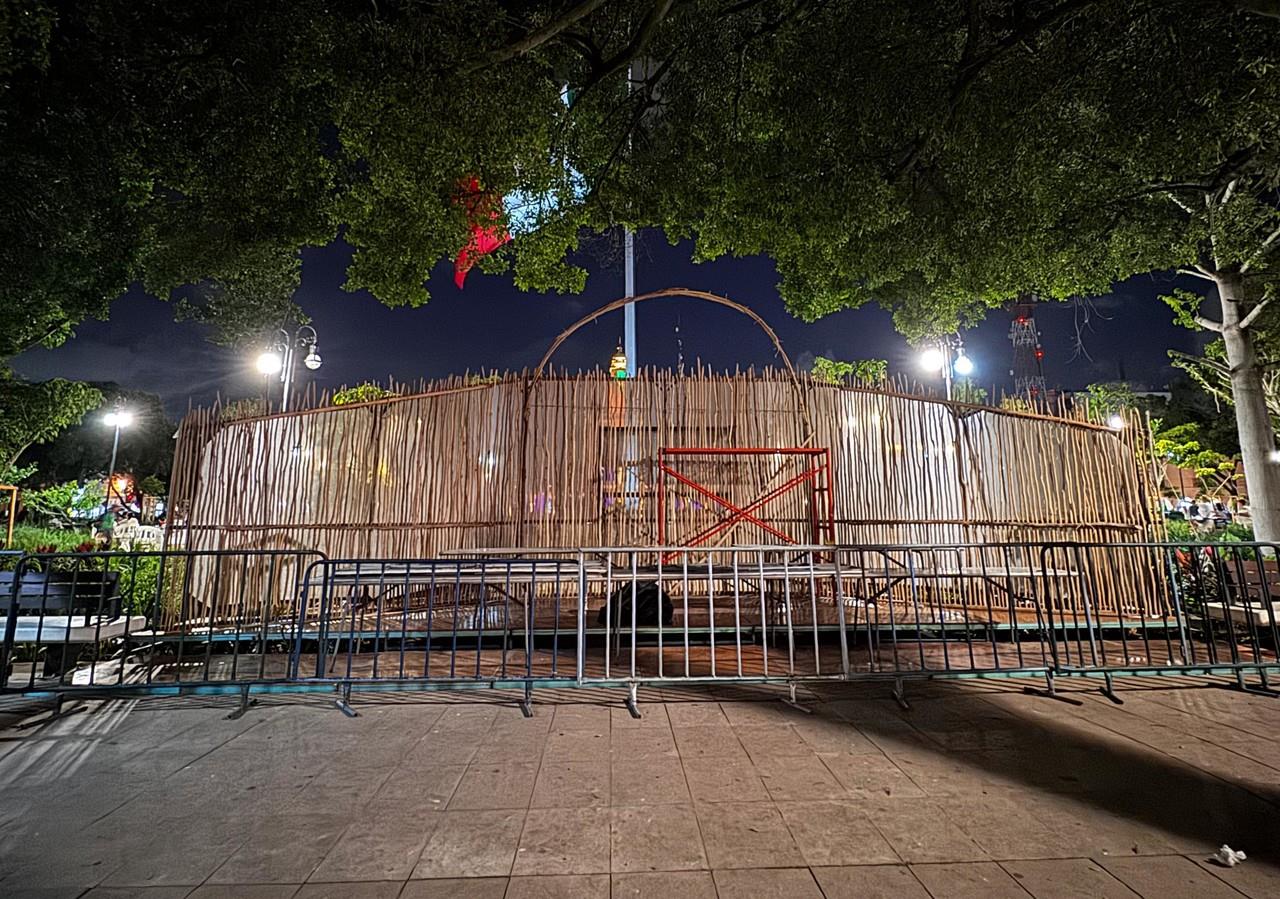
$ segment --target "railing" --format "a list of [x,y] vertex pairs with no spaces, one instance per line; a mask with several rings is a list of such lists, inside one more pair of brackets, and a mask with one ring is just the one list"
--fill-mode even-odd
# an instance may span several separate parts
[[428,559],[420,560],[317,560],[306,569],[293,650],[293,677],[304,680],[341,682],[434,681],[544,681],[576,679],[577,613],[581,567],[572,559]]
[[831,681],[927,678],[1023,676],[1106,678],[1124,674],[1211,674],[1263,680],[1280,671],[1280,548],[1271,544],[1011,543],[1000,544],[706,547],[600,547],[449,559],[332,559],[307,551],[234,551],[0,555],[0,601],[7,600],[0,660],[4,690],[30,693],[87,690],[283,690],[516,687],[567,685],[629,686],[709,682],[797,683]]
[[70,688],[171,686],[287,679],[287,647],[293,643],[300,578],[307,563],[322,556],[319,552],[284,550],[159,550],[141,552],[49,553],[25,554],[6,560],[13,567],[0,573],[0,596],[7,596],[0,656],[0,686],[11,692]]

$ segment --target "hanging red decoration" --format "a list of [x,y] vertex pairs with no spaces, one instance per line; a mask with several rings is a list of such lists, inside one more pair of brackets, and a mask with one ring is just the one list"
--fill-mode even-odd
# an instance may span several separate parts
[[502,198],[497,192],[484,190],[477,178],[472,176],[460,180],[454,202],[464,207],[470,236],[467,242],[458,253],[455,264],[455,283],[459,289],[463,287],[466,275],[478,258],[494,251],[511,240],[511,235],[501,224],[502,208]]

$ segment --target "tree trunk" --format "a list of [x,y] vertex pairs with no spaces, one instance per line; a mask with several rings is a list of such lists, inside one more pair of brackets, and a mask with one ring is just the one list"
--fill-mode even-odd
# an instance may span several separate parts
[[1262,371],[1258,361],[1252,333],[1238,325],[1242,317],[1243,279],[1238,272],[1223,272],[1216,276],[1222,314],[1223,337],[1230,376],[1251,516],[1256,539],[1260,541],[1280,541],[1280,465],[1271,458],[1276,446],[1262,382]]

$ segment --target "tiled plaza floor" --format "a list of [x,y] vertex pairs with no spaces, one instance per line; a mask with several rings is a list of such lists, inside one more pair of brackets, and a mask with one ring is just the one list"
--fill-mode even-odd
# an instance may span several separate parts
[[[1020,684],[939,684],[912,689],[910,711],[901,710],[878,685],[802,694],[808,714],[761,692],[642,691],[642,719],[631,719],[616,692],[540,694],[532,720],[507,703],[474,701],[476,695],[356,696],[359,718],[350,719],[315,699],[272,700],[226,721],[232,703],[188,699],[91,701],[86,711],[54,722],[0,730],[0,896],[461,897],[465,899],[552,897],[794,897],[927,899],[1101,897],[1164,899],[1280,896],[1280,699],[1188,684],[1125,686],[1121,707],[1095,692],[1075,692],[1080,707],[1022,693]],[[1224,841],[1251,857],[1231,870],[1204,861]]]

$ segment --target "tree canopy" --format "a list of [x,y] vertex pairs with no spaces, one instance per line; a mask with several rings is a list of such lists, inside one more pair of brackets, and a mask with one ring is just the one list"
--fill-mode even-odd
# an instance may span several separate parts
[[892,309],[899,329],[912,338],[945,333],[1028,290],[1053,299],[1101,293],[1132,274],[1176,269],[1201,279],[1216,306],[1191,293],[1171,297],[1180,321],[1220,333],[1259,535],[1280,538],[1280,467],[1266,464],[1274,444],[1253,330],[1276,290],[1280,223],[1280,24],[1274,3],[1135,0],[972,0],[925,4],[807,0],[507,0],[324,2],[320,0],[224,0],[190,5],[153,0],[0,0],[0,163],[10,180],[0,199],[0,303],[25,313],[0,333],[0,357],[61,339],[137,280],[160,295],[191,285],[184,312],[210,321],[230,341],[290,312],[300,247],[343,237],[356,249],[346,283],[392,305],[426,303],[430,268],[466,245],[469,225],[461,185],[473,183],[511,207],[499,219],[517,239],[478,263],[483,270],[512,269],[517,285],[534,290],[581,290],[586,275],[570,262],[581,235],[619,225],[661,227],[670,238],[693,237],[699,257],[765,253],[777,260],[786,307],[805,320],[873,301]]
[[[465,244],[467,222],[456,196],[463,177],[518,203],[518,240],[480,265],[493,270],[512,264],[518,285],[575,291],[586,275],[566,262],[584,227],[661,225],[670,237],[694,236],[701,257],[765,252],[777,259],[788,308],[807,319],[874,299],[894,309],[906,334],[934,332],[1033,288],[1048,298],[1097,293],[1133,273],[1197,264],[1205,239],[1217,242],[1221,258],[1243,263],[1275,225],[1273,135],[1280,117],[1280,29],[1274,20],[1224,4],[1045,0],[914,5],[879,0],[855,5],[814,0],[605,2],[322,3],[317,0],[172,4],[157,0],[7,0],[8,39],[0,47],[0,160],[17,181],[5,195],[0,256],[4,303],[26,305],[29,320],[4,335],[0,356],[64,339],[77,321],[99,314],[134,280],[159,293],[195,284],[186,312],[220,324],[230,340],[286,313],[298,276],[298,248],[342,236],[356,248],[347,283],[393,305],[425,303],[429,270]],[[1233,183],[1232,196],[1207,208],[1197,194]]]
[[14,471],[24,451],[29,447],[52,439],[69,426],[81,420],[85,413],[102,401],[101,393],[89,385],[57,379],[36,383],[20,382],[0,370],[0,484],[14,478]]

